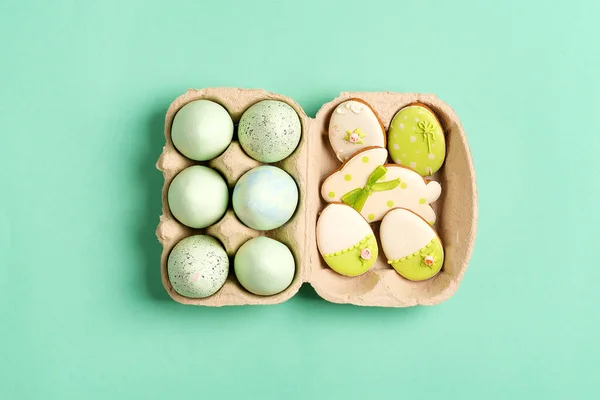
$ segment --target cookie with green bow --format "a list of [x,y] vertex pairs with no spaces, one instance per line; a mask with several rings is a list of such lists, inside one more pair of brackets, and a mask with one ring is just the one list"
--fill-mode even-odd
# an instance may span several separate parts
[[441,187],[438,182],[426,180],[416,172],[411,169],[396,164],[386,164],[388,153],[385,148],[377,147],[368,147],[355,154],[350,158],[336,171],[325,180],[321,188],[321,195],[326,202],[340,202],[350,206],[361,214],[368,222],[380,221],[388,211],[396,207],[406,208],[414,212],[433,225],[436,220],[436,215],[430,204],[437,200],[441,193]]
[[411,168],[423,176],[431,175],[440,169],[445,159],[446,151],[445,137],[442,126],[433,111],[422,103],[414,103],[402,108],[394,117],[389,126],[387,145],[391,159],[394,163]]

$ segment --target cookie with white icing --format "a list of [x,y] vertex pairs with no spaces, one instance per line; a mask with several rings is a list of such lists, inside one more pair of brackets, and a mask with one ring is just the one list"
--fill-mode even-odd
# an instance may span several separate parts
[[341,202],[349,205],[359,212],[368,222],[380,221],[390,209],[397,207],[407,208],[416,213],[432,225],[436,222],[436,215],[430,204],[437,200],[441,193],[441,186],[438,182],[426,180],[416,172],[403,166],[392,164],[386,164],[388,154],[386,148],[374,147],[368,147],[359,152],[342,164],[341,168],[325,179],[321,189],[321,195],[326,202]]
[[397,208],[388,212],[382,220],[379,231],[382,249],[390,265],[403,277],[412,281],[421,281],[432,278],[441,270],[444,260],[444,250],[440,238],[428,223],[410,210]]
[[358,276],[369,270],[376,261],[378,254],[378,245],[372,230],[370,226],[359,213],[345,204],[334,203],[327,206],[321,213],[317,221],[316,230],[317,246],[324,260],[332,270],[346,276]]
[[386,147],[386,136],[385,129],[379,118],[373,109],[365,102],[359,99],[350,99],[338,105],[332,114],[329,125],[329,141],[338,159],[343,162],[357,152],[367,147],[375,146],[380,147]]

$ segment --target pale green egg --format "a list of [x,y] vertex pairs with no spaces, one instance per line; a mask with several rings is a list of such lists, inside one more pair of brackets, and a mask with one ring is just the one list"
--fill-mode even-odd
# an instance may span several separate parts
[[210,296],[218,291],[224,284],[228,275],[229,267],[229,259],[222,245],[214,237],[206,235],[196,235],[185,238],[175,245],[168,258],[168,276],[174,290],[183,296],[193,298],[202,298]]
[[285,290],[291,283],[295,274],[295,263],[294,258],[289,248],[281,242],[263,236],[259,236],[244,243],[238,250],[234,259],[234,268],[235,274],[238,280],[243,287],[254,294],[266,296],[276,294]]
[[186,168],[175,177],[168,188],[168,205],[174,217],[183,224],[193,228],[205,228],[217,222],[224,214],[227,208],[229,197],[227,184],[221,175],[212,169],[204,166],[194,166]]
[[210,160],[222,154],[232,141],[234,126],[232,119],[226,109],[217,103],[207,100],[196,100],[185,105],[178,111],[174,118],[171,130],[171,138],[175,147],[185,156],[193,160],[202,161]]

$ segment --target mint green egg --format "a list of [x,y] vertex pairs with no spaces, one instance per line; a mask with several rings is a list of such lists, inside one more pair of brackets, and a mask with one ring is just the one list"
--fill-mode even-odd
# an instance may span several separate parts
[[295,274],[295,263],[294,258],[289,248],[279,241],[265,237],[259,236],[244,243],[238,250],[234,259],[234,268],[235,274],[240,284],[247,290],[255,294],[265,296],[273,295],[281,292],[290,286]]
[[193,160],[202,161],[211,160],[224,152],[232,141],[234,125],[230,115],[224,107],[217,103],[207,100],[196,100],[185,105],[178,111],[174,118],[171,129],[171,138],[175,147],[185,156]]
[[176,219],[185,225],[194,228],[205,228],[217,222],[225,213],[228,205],[229,197],[228,187],[223,177],[213,169],[203,166],[191,166],[180,172],[172,181],[168,190],[168,203],[170,211]]

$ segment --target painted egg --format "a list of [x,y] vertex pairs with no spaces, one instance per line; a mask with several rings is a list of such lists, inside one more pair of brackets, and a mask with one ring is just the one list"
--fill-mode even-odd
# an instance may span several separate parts
[[414,170],[423,176],[431,175],[440,169],[445,159],[446,147],[443,129],[435,114],[427,107],[419,103],[415,103],[400,110],[393,118],[388,133],[388,147],[390,156],[393,162],[410,168]]
[[193,298],[202,298],[210,296],[217,292],[224,284],[228,275],[229,265],[229,259],[222,245],[213,236],[201,235],[196,235],[185,238],[175,245],[169,256],[167,266],[169,279],[175,291],[183,296]]
[[287,246],[273,239],[261,236],[259,236],[244,243],[238,250],[234,259],[234,270],[237,278],[241,285],[247,290],[255,294],[265,296],[277,294],[289,287],[295,275],[295,263],[293,255]]
[[416,214],[406,209],[396,208],[387,213],[380,224],[380,238],[383,251],[388,261],[397,272],[405,278],[414,281],[422,281],[433,277],[441,270],[444,259],[444,252],[440,238],[428,223]]
[[263,162],[270,163],[279,161],[287,157],[295,150],[299,143],[302,129],[300,120],[295,110],[284,102],[272,100],[265,100],[253,105],[245,111],[240,120],[238,128],[238,135],[240,144],[245,152],[254,159]]
[[229,197],[227,184],[221,175],[212,169],[202,166],[191,166],[180,172],[172,181],[168,190],[168,205],[174,217],[183,224],[193,228],[204,228],[217,222],[224,214],[227,208]]
[[252,169],[246,173],[239,179],[234,188],[232,201],[235,214],[248,227],[258,230],[269,230],[277,228],[286,223],[292,216],[298,204],[298,188],[293,178],[282,169],[272,166],[261,166]]
[[374,111],[367,103],[359,99],[350,99],[338,105],[331,117],[329,125],[329,141],[338,159],[343,162],[351,156],[366,147],[372,146],[385,147],[385,131],[383,125]]
[[357,276],[363,274],[372,267],[378,256],[378,246],[371,227],[361,215],[351,207],[344,204],[332,203],[322,211],[318,219],[316,229],[318,249],[327,265],[332,269],[340,274],[348,276]]
[[175,147],[185,156],[193,160],[202,161],[213,159],[223,153],[232,141],[234,125],[231,117],[225,108],[219,104],[208,100],[196,100],[185,105],[178,111],[174,118],[171,130],[171,138]]

